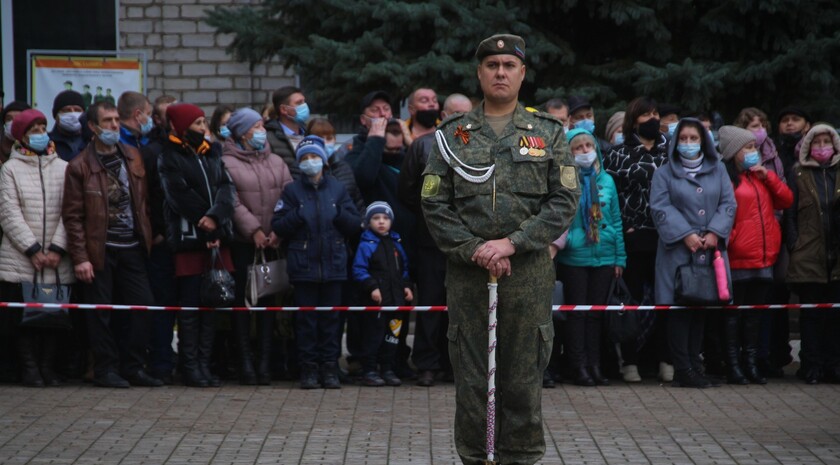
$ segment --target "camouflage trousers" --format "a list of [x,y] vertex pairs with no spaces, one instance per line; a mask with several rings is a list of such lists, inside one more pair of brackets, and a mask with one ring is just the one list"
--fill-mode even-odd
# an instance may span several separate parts
[[[554,285],[555,272],[546,247],[544,251],[511,256],[512,276],[500,278],[498,287],[496,373],[496,461],[500,464],[535,464],[546,452],[542,424],[541,400],[542,376],[550,357],[554,333],[551,316],[551,297]],[[464,465],[482,465],[486,457],[486,422],[488,347],[488,271],[481,268],[449,261],[447,269],[446,282],[450,322],[448,330],[450,357],[455,377],[456,405],[454,432],[457,451]]]

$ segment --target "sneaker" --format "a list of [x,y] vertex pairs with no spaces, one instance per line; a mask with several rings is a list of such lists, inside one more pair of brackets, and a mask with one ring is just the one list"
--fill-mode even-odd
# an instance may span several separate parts
[[361,379],[361,383],[363,386],[376,387],[380,387],[385,385],[385,382],[380,376],[377,372],[372,371],[364,374]]
[[622,376],[624,381],[630,383],[636,383],[641,382],[642,379],[639,374],[637,365],[629,365],[622,367]]
[[660,362],[659,367],[659,373],[658,378],[663,382],[672,382],[674,378],[674,366],[665,362]]
[[394,371],[388,370],[383,372],[381,377],[386,385],[395,387],[397,386],[401,386],[402,382],[400,378],[396,375]]

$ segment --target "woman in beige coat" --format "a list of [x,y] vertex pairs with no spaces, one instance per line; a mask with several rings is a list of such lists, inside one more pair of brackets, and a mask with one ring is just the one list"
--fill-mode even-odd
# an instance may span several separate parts
[[[22,282],[32,282],[37,272],[39,282],[55,283],[57,276],[63,285],[75,281],[69,259],[65,257],[66,235],[61,217],[61,209],[65,175],[66,162],[60,159],[47,135],[45,117],[39,110],[29,109],[16,116],[11,127],[15,141],[9,159],[0,170],[0,222],[4,235],[0,248],[0,280],[5,301],[22,301]],[[48,330],[22,329],[18,334],[19,352],[23,383],[28,386],[59,385],[59,379],[52,369],[56,351],[57,335]]]

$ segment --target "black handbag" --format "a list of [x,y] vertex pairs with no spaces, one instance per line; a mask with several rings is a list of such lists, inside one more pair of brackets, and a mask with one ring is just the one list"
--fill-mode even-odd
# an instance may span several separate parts
[[675,304],[688,306],[697,305],[717,305],[721,304],[718,292],[714,268],[709,254],[704,250],[691,255],[691,259],[688,264],[679,266],[676,271],[674,293]]
[[[70,286],[61,284],[57,268],[55,272],[56,280],[55,284],[43,284],[43,269],[41,273],[41,282],[38,281],[38,272],[34,272],[33,281],[21,283],[24,303],[59,304],[69,303],[71,291]],[[73,328],[68,308],[24,307],[20,323],[20,327],[31,328],[69,330]]]
[[[641,329],[640,320],[643,315],[640,311],[608,311],[608,336],[613,343],[626,343],[635,341]],[[637,304],[633,298],[622,277],[613,278],[610,288],[607,304],[611,306],[624,306]]]
[[234,302],[235,284],[234,277],[224,268],[218,248],[211,248],[211,262],[210,269],[203,274],[200,291],[200,300],[203,306],[214,307],[228,307]]

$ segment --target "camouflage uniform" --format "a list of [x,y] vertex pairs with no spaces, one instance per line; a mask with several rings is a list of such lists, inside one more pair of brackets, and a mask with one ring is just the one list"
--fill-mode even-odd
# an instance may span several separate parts
[[[468,182],[452,169],[443,158],[436,143],[423,176],[422,206],[431,234],[448,259],[446,281],[450,320],[448,336],[456,387],[455,439],[457,450],[464,464],[483,464],[485,460],[487,383],[488,307],[488,271],[472,262],[471,258],[476,249],[487,240],[511,238],[516,252],[510,257],[512,276],[499,278],[498,303],[496,398],[497,408],[496,461],[506,464],[533,464],[543,456],[545,449],[542,427],[541,402],[542,374],[549,360],[553,338],[551,300],[555,273],[547,246],[572,223],[579,197],[578,176],[564,136],[561,123],[550,115],[517,106],[512,118],[498,138],[485,118],[482,104],[470,113],[455,115],[438,126],[453,153],[465,164],[479,168],[496,164],[493,176],[481,183]],[[529,152],[528,146],[544,146]]]

